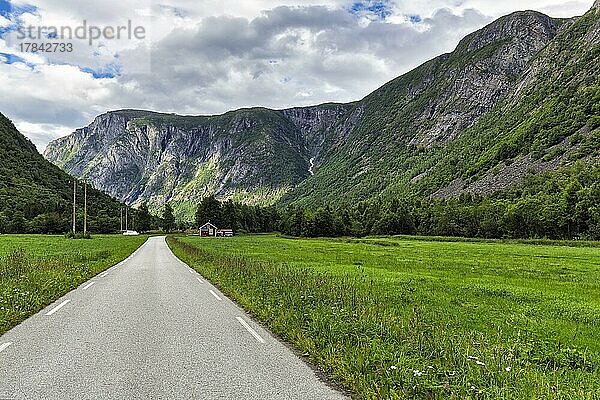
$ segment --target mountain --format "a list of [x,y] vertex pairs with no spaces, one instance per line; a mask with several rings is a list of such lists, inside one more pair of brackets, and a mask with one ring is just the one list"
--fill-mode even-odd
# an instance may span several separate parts
[[462,40],[454,52],[439,56],[387,84],[358,102],[280,110],[244,109],[217,116],[187,117],[130,110],[111,112],[98,117],[91,125],[49,145],[44,156],[70,173],[90,180],[94,185],[131,204],[147,201],[156,204],[174,200],[182,215],[189,216],[198,198],[211,194],[251,203],[292,203],[312,206],[384,196],[456,197],[465,192],[487,195],[520,184],[528,173],[562,169],[576,161],[597,162],[600,145],[600,58],[600,9],[598,0],[585,16],[569,19],[555,19],[534,11],[517,12],[496,21]]
[[318,168],[315,176],[304,182],[283,201],[311,204],[332,201],[337,198],[366,199],[375,194],[398,196],[408,193],[424,196],[453,197],[465,192],[487,195],[520,183],[528,171],[541,172],[561,167],[578,159],[598,158],[598,68],[599,64],[598,12],[594,9],[580,19],[556,20],[535,12],[523,12],[504,17],[463,40],[452,54],[439,57],[381,88],[363,100],[364,115],[344,146]]
[[167,201],[174,202],[179,210],[190,215],[196,200],[212,193],[250,203],[272,203],[311,175],[311,160],[316,157],[327,138],[333,140],[340,132],[332,130],[333,126],[344,126],[343,120],[352,106],[332,104],[320,106],[279,111],[258,108],[241,110],[218,116],[181,116],[133,110],[114,111],[100,116],[89,126],[50,144],[44,154],[47,158],[73,175],[88,179],[96,186],[131,204],[148,201],[152,204],[162,204]]
[[[0,113],[0,186],[0,233],[59,233],[66,232],[71,228],[73,178],[66,173],[43,158],[29,140],[25,138],[5,116]],[[120,224],[120,210],[122,206],[119,202],[98,190],[90,189],[88,193],[89,215],[89,227],[91,231],[102,232],[116,231]],[[81,210],[82,189],[80,190],[79,209]],[[83,219],[82,215],[79,220],[80,225]]]

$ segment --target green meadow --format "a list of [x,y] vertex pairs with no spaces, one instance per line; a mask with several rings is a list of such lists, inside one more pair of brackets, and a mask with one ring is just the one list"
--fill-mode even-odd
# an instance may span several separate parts
[[293,344],[305,357],[318,366],[334,381],[361,399],[540,399],[600,399],[600,249],[591,243],[584,247],[518,243],[419,240],[403,238],[351,239],[292,239],[271,235],[256,235],[222,239],[190,237],[170,237],[168,242],[176,254],[210,280],[283,339]]
[[142,236],[135,237],[111,236],[95,236],[89,240],[73,240],[58,236],[30,235],[0,235],[0,335],[99,273],[125,259],[139,247],[148,237]]

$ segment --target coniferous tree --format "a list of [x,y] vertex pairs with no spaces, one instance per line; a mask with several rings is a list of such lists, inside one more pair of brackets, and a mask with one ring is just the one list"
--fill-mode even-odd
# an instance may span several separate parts
[[212,223],[218,227],[222,227],[223,223],[223,219],[222,208],[221,203],[213,196],[208,196],[201,201],[197,209],[195,218],[196,222],[196,226],[198,228],[208,222]]
[[165,204],[162,220],[162,222],[163,228],[165,232],[169,233],[175,229],[176,225],[175,217],[173,213],[173,209],[171,205],[169,203]]
[[142,203],[137,213],[136,218],[136,226],[138,231],[142,232],[146,232],[150,230],[152,226],[152,217],[150,214],[147,203]]

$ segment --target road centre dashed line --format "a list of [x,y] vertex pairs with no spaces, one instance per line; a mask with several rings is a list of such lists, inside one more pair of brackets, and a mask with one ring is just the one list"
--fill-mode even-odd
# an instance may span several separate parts
[[95,283],[96,282],[92,281],[90,282],[82,288],[82,290],[86,290],[95,284]]

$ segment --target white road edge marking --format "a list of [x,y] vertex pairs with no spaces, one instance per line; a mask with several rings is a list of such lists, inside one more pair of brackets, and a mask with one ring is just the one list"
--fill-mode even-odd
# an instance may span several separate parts
[[265,340],[242,318],[240,317],[236,317],[236,318],[241,325],[259,342],[264,344]]
[[0,353],[7,349],[8,347],[12,345],[12,342],[8,342],[6,343],[5,343],[1,345],[0,346]]
[[68,304],[72,300],[66,300],[64,301],[53,309],[44,315],[49,316],[50,316],[57,312],[58,311],[63,307]]
[[212,295],[219,301],[223,300],[221,298],[221,297],[218,296],[213,290],[209,290]]
[[82,288],[82,290],[86,290],[90,287],[96,283],[93,281],[89,283]]
[[200,282],[199,283],[203,284],[204,282],[202,279],[198,278],[196,279]]
[[109,274],[108,270],[107,272],[105,272],[99,275],[99,277],[103,278],[107,276]]

